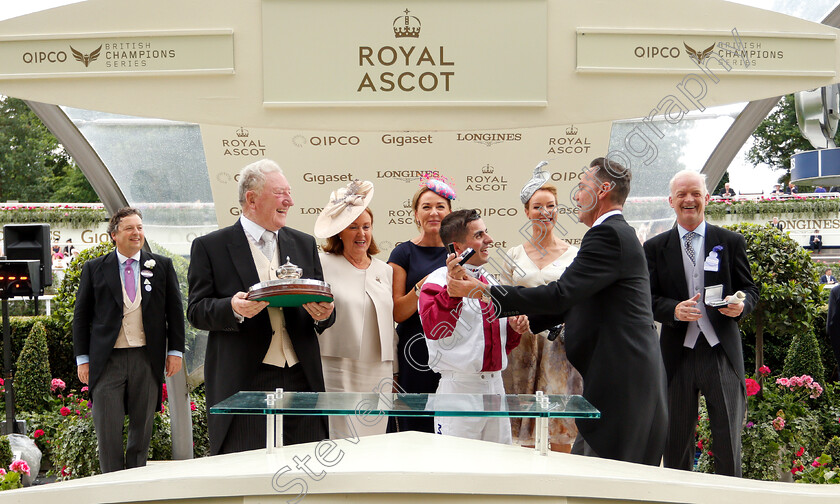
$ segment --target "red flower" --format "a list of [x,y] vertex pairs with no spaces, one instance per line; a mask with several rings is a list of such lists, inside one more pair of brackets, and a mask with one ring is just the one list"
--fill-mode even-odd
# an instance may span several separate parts
[[748,377],[745,381],[747,394],[749,396],[753,396],[757,394],[761,388],[757,381]]
[[801,457],[804,453],[805,450],[804,447],[800,447],[796,454],[797,457]]
[[162,386],[162,401],[166,401],[168,398],[168,396],[167,387],[165,383]]
[[764,365],[759,368],[759,373],[762,375],[769,375],[771,372],[770,368],[768,366]]
[[197,409],[196,404],[192,401],[191,400],[190,405],[191,411],[196,411]]
[[61,473],[60,471],[61,476],[69,476],[70,474],[70,469],[67,468],[67,466],[62,466]]
[[71,410],[67,407],[65,406],[60,409],[60,413],[62,416],[66,416],[70,414]]
[[38,438],[44,435],[45,433],[42,429],[38,429],[33,432],[33,438],[37,439]]

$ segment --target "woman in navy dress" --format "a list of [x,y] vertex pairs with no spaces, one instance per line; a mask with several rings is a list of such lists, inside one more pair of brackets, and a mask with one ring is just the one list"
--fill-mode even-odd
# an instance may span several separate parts
[[[428,367],[428,352],[420,320],[417,313],[418,291],[428,274],[445,265],[446,249],[439,236],[440,222],[452,210],[451,201],[455,199],[455,192],[444,178],[428,175],[423,177],[421,189],[416,192],[412,199],[415,224],[420,231],[419,236],[398,245],[391,253],[388,263],[393,269],[394,320],[398,323],[397,328],[398,339],[397,348],[398,370],[395,380],[404,393],[435,393],[440,376]],[[398,417],[396,424],[389,423],[389,430],[433,432],[433,417]]]

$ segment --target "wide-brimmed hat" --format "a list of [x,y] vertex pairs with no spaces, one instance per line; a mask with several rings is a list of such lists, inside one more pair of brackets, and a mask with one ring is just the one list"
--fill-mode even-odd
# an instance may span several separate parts
[[523,187],[520,194],[520,199],[522,203],[526,205],[535,192],[543,186],[549,180],[549,174],[541,168],[549,163],[545,161],[541,161],[534,169],[532,177]]
[[374,190],[373,183],[369,181],[361,181],[357,179],[351,182],[345,187],[339,188],[331,193],[329,201],[316,220],[314,231],[315,236],[322,239],[334,236],[346,228],[359,217],[368,206],[373,196]]

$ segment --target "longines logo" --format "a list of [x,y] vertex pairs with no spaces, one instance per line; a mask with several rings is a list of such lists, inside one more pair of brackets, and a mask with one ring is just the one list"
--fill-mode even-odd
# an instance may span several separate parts
[[486,164],[481,169],[481,175],[467,175],[465,180],[467,184],[464,190],[470,192],[493,192],[507,190],[508,182],[505,176],[495,175],[495,169],[491,164]]
[[[87,68],[101,67],[101,63],[93,64],[103,59],[105,68],[114,69],[123,69],[147,67],[150,60],[166,60],[176,58],[176,53],[175,49],[153,47],[151,42],[143,41],[141,42],[127,42],[105,43],[93,48],[94,44],[90,45],[90,52],[84,52],[89,48],[80,46],[81,49],[68,44],[73,60],[79,62]],[[22,61],[27,64],[45,64],[66,63],[69,58],[65,49],[45,51],[27,51],[22,54]]]
[[222,139],[221,143],[223,150],[223,156],[244,156],[265,157],[266,153],[266,147],[261,139],[254,139],[250,138],[250,132],[242,126],[234,132],[235,138]]
[[88,67],[90,63],[97,60],[100,54],[102,48],[102,44],[99,47],[87,54],[85,54],[77,50],[71,45],[70,48],[75,60],[83,63],[85,67]]
[[456,133],[456,141],[478,143],[485,145],[489,147],[498,143],[511,142],[518,142],[522,140],[522,133]]
[[[370,67],[393,67],[378,73],[372,70],[364,73],[357,88],[356,93],[400,92],[407,93],[421,92],[450,91],[454,74],[455,61],[447,59],[444,46],[431,47],[425,46],[358,46],[358,66],[363,69]],[[413,39],[419,39],[422,25],[418,16],[409,15],[410,11],[406,9],[403,15],[396,17],[391,24],[395,39],[409,42]],[[441,70],[437,67],[454,67],[451,69]]]
[[565,136],[548,138],[548,147],[547,154],[588,154],[591,148],[590,139],[584,135],[583,137],[578,136],[579,130],[573,124],[565,129]]
[[394,179],[409,183],[418,181],[424,174],[430,173],[436,176],[440,176],[439,171],[417,170],[377,170],[376,175],[376,179]]
[[360,137],[354,135],[330,136],[315,136],[309,137],[299,134],[292,137],[292,142],[294,146],[300,148],[308,145],[318,147],[332,147],[336,146],[340,147],[347,146],[356,146],[360,144]]

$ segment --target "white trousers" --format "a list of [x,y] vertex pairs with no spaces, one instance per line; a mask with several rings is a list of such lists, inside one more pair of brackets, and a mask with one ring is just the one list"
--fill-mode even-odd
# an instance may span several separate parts
[[[506,417],[443,417],[435,416],[435,432],[439,434],[508,444],[512,443],[510,420]],[[447,398],[439,394],[479,394],[504,395],[505,391],[500,372],[470,373],[460,373],[442,372],[435,402],[437,408],[444,409]],[[484,405],[484,398],[479,395],[468,399],[478,409],[482,409]]]

